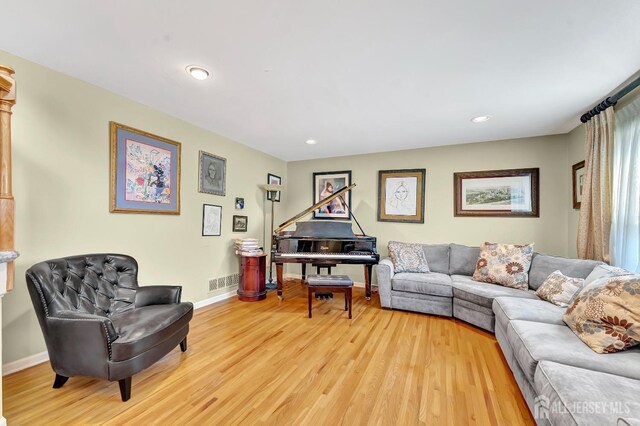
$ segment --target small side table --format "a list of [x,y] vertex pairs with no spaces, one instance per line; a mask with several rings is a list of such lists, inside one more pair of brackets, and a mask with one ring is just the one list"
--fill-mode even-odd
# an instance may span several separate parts
[[266,266],[266,254],[252,256],[239,256],[240,269],[239,270],[239,280],[237,293],[239,300],[252,302],[262,300],[266,298],[266,276],[265,272]]
[[352,317],[352,292],[353,282],[347,275],[309,275],[306,280],[308,288],[308,314],[309,318],[312,318],[312,305],[313,293],[319,290],[324,292],[329,291],[345,293],[345,311],[348,309],[350,320]]

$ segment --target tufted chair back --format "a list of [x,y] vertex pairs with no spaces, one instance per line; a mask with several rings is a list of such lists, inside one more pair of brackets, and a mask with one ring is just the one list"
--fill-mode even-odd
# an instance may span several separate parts
[[133,308],[137,285],[138,264],[133,257],[120,254],[90,254],[92,255],[73,256],[41,262],[27,270],[27,284],[39,317],[55,316],[61,312],[66,311],[109,317],[114,314],[126,311]]

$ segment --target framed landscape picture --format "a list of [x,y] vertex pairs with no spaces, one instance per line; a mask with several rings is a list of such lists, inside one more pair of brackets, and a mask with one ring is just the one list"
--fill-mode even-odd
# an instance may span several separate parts
[[248,226],[248,216],[234,215],[233,218],[233,232],[247,232]]
[[226,159],[203,151],[199,151],[199,192],[216,195],[225,196],[226,174]]
[[515,217],[539,217],[539,169],[534,167],[529,169],[517,169],[486,171],[464,172],[454,173],[454,216]]
[[400,170],[383,170],[378,172],[378,221],[388,222],[424,223],[425,174],[427,173],[425,169],[402,169]]
[[217,205],[203,204],[203,215],[202,232],[202,236],[220,236],[221,234],[222,206]]
[[[351,171],[337,171],[333,172],[319,172],[313,173],[313,204],[317,203],[345,187],[351,185]],[[351,191],[348,191],[348,200],[343,200],[339,197],[313,212],[313,218],[327,219],[350,220],[350,214],[346,204],[351,205]]]
[[[269,173],[268,172],[267,183],[270,184],[282,185],[282,180],[279,176]],[[280,191],[277,191],[273,200],[275,202],[280,202]],[[270,202],[272,200],[271,191],[267,191],[267,198]]]
[[573,200],[573,209],[580,209],[581,207],[582,196],[586,170],[585,167],[585,160],[577,163],[572,166]]
[[181,144],[177,142],[114,122],[110,122],[110,212],[123,213],[180,214],[180,166]]

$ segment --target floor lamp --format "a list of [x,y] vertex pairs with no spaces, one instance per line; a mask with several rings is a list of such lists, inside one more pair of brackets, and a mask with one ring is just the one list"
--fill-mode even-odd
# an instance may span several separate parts
[[[274,207],[275,199],[279,191],[281,191],[284,187],[284,185],[270,184],[264,184],[259,186],[265,191],[267,195],[267,199],[270,199],[271,203],[271,223],[269,245],[269,278],[266,284],[266,288],[269,290],[273,290],[277,288],[277,284],[273,282],[272,272],[273,256],[273,240],[274,218]],[[268,246],[266,240],[264,246]]]

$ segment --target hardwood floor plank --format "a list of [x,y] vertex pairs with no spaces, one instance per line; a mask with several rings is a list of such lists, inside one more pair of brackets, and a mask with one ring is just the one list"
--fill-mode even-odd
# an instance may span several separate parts
[[272,291],[264,301],[251,303],[230,299],[196,311],[189,334],[189,350],[184,354],[177,348],[153,366],[133,377],[132,396],[127,403],[121,403],[117,383],[83,377],[70,378],[62,389],[51,389],[54,375],[47,363],[4,377],[4,414],[11,425],[48,424],[193,424],[271,424],[296,425],[409,424],[440,425],[495,424],[530,425],[534,423],[493,335],[456,320],[400,311],[382,310],[377,299],[366,301],[363,288],[354,289],[353,320],[348,320],[341,297],[328,301],[314,301],[313,318],[307,318],[306,292],[299,280],[288,280],[285,285],[286,299],[281,301]]

